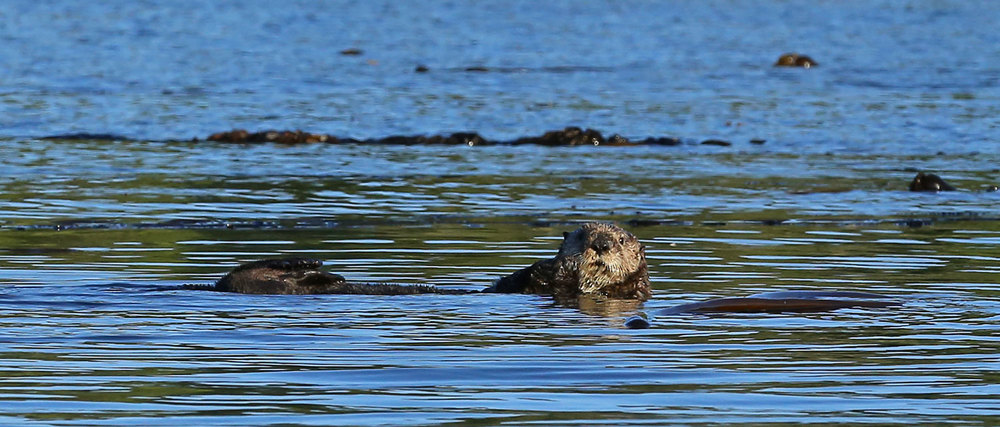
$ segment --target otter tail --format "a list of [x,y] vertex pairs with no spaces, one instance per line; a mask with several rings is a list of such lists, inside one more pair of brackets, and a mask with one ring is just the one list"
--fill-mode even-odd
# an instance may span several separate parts
[[475,290],[449,289],[444,289],[428,285],[412,285],[390,284],[377,283],[371,284],[366,284],[345,282],[321,293],[328,294],[374,295],[400,295],[433,294],[462,295],[467,294],[478,293],[481,291]]
[[[372,283],[373,284],[343,282],[323,287],[319,287],[307,294],[324,294],[333,295],[337,294],[348,295],[384,295],[388,296],[399,295],[433,294],[452,295],[462,295],[480,293],[480,290],[454,289],[445,289],[427,285],[410,285],[394,284]],[[220,289],[215,285],[206,284],[182,284],[179,289],[202,291],[233,292]]]

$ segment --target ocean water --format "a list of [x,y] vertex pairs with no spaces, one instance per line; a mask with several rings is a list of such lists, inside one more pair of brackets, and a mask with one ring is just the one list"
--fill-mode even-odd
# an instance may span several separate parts
[[[989,189],[1000,182],[1000,36],[994,29],[1000,9],[994,2],[911,1],[907,2],[325,2],[11,2],[0,6],[0,424],[67,425],[143,425],[732,424],[995,424],[1000,417],[997,352],[1000,348],[1000,194]],[[183,283],[210,283],[240,262],[267,257],[309,256],[351,280],[433,284],[456,289],[482,289],[498,277],[554,254],[563,233],[586,221],[616,221],[646,244],[655,297],[642,305],[608,301],[567,308],[538,295],[308,296],[225,295],[179,289]],[[223,144],[203,141],[211,133],[233,129],[298,129],[356,138],[477,132],[490,139],[507,140],[568,126],[588,127],[637,139],[664,136],[681,138],[678,146],[588,147]],[[776,290],[839,290],[883,293],[904,303],[899,306],[803,314],[656,315],[676,304]],[[960,190],[940,193],[908,193],[907,184],[919,170],[937,173]],[[812,69],[772,68],[779,54],[796,51],[820,63]],[[650,330],[625,330],[623,319],[638,314],[651,318]],[[45,138],[79,133],[106,134],[116,138]],[[705,139],[726,139],[731,147],[699,145]]]

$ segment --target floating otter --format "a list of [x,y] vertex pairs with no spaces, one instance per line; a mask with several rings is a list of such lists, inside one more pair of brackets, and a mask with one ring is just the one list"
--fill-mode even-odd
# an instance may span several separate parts
[[362,284],[349,282],[342,276],[318,270],[323,265],[320,260],[293,258],[255,261],[237,267],[213,285],[187,285],[186,288],[252,294],[286,294],[290,295],[319,294],[405,295],[431,293],[442,294],[463,294],[484,292],[499,293],[531,293],[551,295],[557,298],[571,298],[584,294],[613,298],[647,300],[651,295],[644,248],[632,234],[614,225],[589,222],[571,233],[564,233],[564,240],[556,257],[539,262],[500,279],[492,286],[482,291],[453,290],[424,285]]
[[930,173],[919,172],[914,178],[909,185],[909,191],[918,192],[930,192],[951,191],[955,191],[956,188],[948,184],[938,175]]
[[[300,258],[290,258],[255,261],[238,266],[213,285],[185,285],[183,288],[251,294],[283,294],[287,295],[326,294],[399,295],[430,294],[525,293],[551,295],[560,303],[577,305],[585,311],[585,296],[599,298],[593,301],[617,301],[629,303],[632,311],[651,296],[651,292],[644,247],[634,235],[612,224],[588,222],[575,231],[564,233],[564,239],[555,257],[537,262],[500,279],[491,286],[481,291],[446,289],[425,285],[365,284],[348,282],[343,276],[319,270],[323,261]],[[887,307],[901,304],[883,295],[855,292],[775,292],[758,294],[743,298],[722,298],[676,306],[658,311],[656,315],[669,315],[703,313],[765,313],[826,311],[852,307]],[[635,329],[648,328],[651,323],[644,318],[635,315],[625,322],[626,327]]]
[[782,55],[781,55],[773,66],[810,68],[819,64],[808,56],[795,53],[787,53]]

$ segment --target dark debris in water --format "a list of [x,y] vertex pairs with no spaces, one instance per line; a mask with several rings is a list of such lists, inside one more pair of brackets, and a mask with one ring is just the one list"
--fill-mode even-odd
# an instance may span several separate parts
[[[553,146],[604,145],[638,145],[625,137],[617,134],[607,138],[599,131],[591,129],[582,129],[578,127],[568,127],[564,129],[546,132],[538,136],[527,136],[508,141],[496,141],[490,140],[474,132],[459,132],[446,135],[394,135],[381,138],[360,140],[352,138],[344,138],[331,135],[312,133],[296,130],[250,132],[242,129],[216,133],[207,137],[207,141],[233,143],[268,143],[291,144],[320,143],[344,144],[399,145],[465,145],[469,146],[488,145],[523,145],[527,144]],[[656,138],[645,141],[671,141],[667,145],[675,145],[673,141],[679,142],[678,138]]]
[[572,66],[574,65],[558,66],[528,67],[514,67],[474,65],[463,67],[446,69],[446,71],[455,71],[475,73],[506,73],[510,74],[517,73],[541,73],[564,74],[583,72],[611,72],[616,71],[616,67],[588,66]]
[[[727,147],[735,145],[732,141],[709,139],[700,141],[692,139],[687,140],[672,136],[652,136],[634,139],[618,134],[606,135],[595,129],[570,126],[560,130],[546,131],[540,135],[520,137],[512,140],[491,140],[475,132],[459,132],[437,135],[392,135],[380,138],[359,139],[297,130],[266,130],[253,132],[243,129],[236,129],[214,133],[204,138],[205,141],[242,144],[257,143],[272,143],[289,145],[322,143],[335,144],[398,145],[464,145],[469,146],[498,145],[589,146],[622,146],[651,145],[660,146],[701,145]],[[40,137],[44,140],[86,140],[109,141],[131,141],[136,139],[121,135],[106,133],[68,133]],[[758,145],[763,144],[764,139],[752,139],[748,143]],[[418,66],[416,72],[428,72],[427,66]],[[190,142],[200,142],[202,138],[194,137]],[[178,140],[163,140],[169,142]]]
[[106,133],[68,133],[66,134],[61,134],[46,136],[39,139],[46,140],[84,140],[107,141],[125,141],[130,139],[121,135]]
[[[693,139],[686,140],[675,136],[653,136],[632,139],[619,134],[613,134],[606,138],[604,133],[594,129],[570,126],[560,130],[552,130],[536,136],[526,136],[510,140],[492,140],[473,132],[459,132],[446,135],[398,135],[362,140],[325,134],[310,133],[299,130],[269,130],[257,132],[251,132],[241,129],[215,133],[206,137],[207,141],[234,143],[268,143],[291,144],[320,143],[343,144],[423,145],[466,145],[470,146],[489,145],[532,145],[555,146],[632,146],[639,145],[678,146],[683,144],[725,147],[735,146],[734,142],[718,139],[706,139],[699,142]],[[767,140],[756,138],[748,141],[753,145],[763,145]]]
[[715,139],[709,139],[701,142],[701,145],[722,146],[727,147],[732,145],[732,143],[728,141]]
[[277,229],[290,227],[280,222],[260,220],[246,221],[199,220],[176,219],[154,223],[126,223],[110,221],[66,221],[53,224],[21,225],[0,227],[4,229],[25,230],[52,230],[56,231],[73,230],[108,229]]

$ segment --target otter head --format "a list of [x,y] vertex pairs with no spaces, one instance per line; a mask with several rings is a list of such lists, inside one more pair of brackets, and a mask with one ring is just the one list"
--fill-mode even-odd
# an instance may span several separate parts
[[800,67],[809,68],[818,65],[813,59],[808,56],[795,53],[787,53],[780,56],[774,66],[791,67]]
[[564,233],[564,240],[559,250],[559,258],[570,260],[576,265],[578,288],[581,293],[603,294],[612,297],[646,299],[650,296],[648,275],[644,247],[634,235],[612,224],[600,223],[588,223],[570,233]]
[[929,192],[950,191],[955,191],[956,188],[947,183],[938,175],[930,173],[919,172],[910,183],[909,188],[910,191],[918,192],[925,191]]

